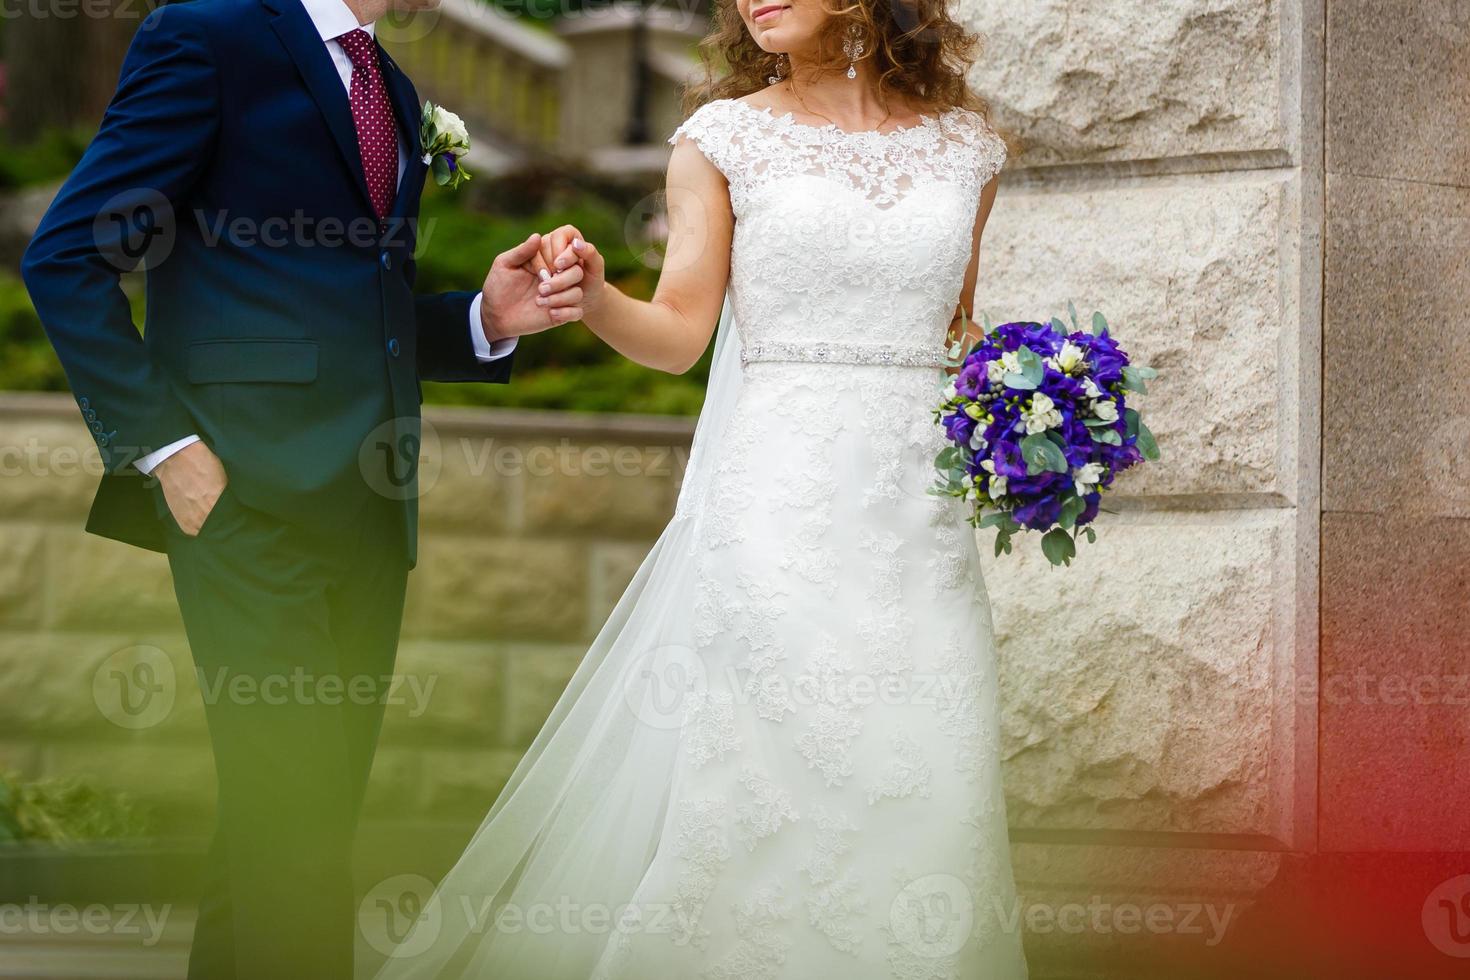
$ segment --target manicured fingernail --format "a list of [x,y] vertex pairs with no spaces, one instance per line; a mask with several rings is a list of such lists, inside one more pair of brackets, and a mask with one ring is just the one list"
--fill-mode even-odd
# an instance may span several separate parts
[[548,304],[548,300],[545,296],[537,298],[536,302],[538,306],[545,306]]
[[542,269],[538,271],[540,277],[543,282],[549,282],[551,278],[551,274],[547,269]]
[[585,247],[585,243],[579,238],[575,238],[573,241],[573,248],[577,251],[581,251]]
[[550,287],[548,283],[543,282],[539,288],[540,295],[547,295],[550,291]]

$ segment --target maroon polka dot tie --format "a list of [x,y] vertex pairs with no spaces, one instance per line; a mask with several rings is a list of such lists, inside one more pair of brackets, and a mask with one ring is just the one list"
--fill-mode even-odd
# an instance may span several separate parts
[[365,179],[377,217],[381,220],[389,215],[395,194],[398,168],[398,141],[393,110],[381,73],[374,41],[365,30],[356,29],[336,38],[353,65],[350,87],[350,101]]

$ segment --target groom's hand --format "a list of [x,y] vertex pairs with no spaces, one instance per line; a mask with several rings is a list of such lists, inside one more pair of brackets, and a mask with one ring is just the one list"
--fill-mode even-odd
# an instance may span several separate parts
[[582,270],[579,265],[554,273],[537,264],[543,237],[534,233],[522,244],[500,255],[494,260],[483,286],[480,313],[485,336],[491,343],[538,332],[582,318]]
[[229,481],[220,459],[202,442],[194,442],[163,460],[153,472],[157,476],[172,516],[185,535],[196,537]]
[[588,242],[575,226],[563,225],[542,238],[540,249],[540,260],[557,274],[580,267],[584,273],[580,283],[582,291],[582,305],[584,316],[592,313],[601,303],[605,281],[605,261],[594,245]]

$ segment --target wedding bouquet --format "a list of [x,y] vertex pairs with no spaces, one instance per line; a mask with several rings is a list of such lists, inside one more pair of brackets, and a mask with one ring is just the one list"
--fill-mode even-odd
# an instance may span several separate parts
[[1126,395],[1143,392],[1156,371],[1133,364],[1111,336],[1104,315],[1094,312],[1091,332],[1078,328],[1076,309],[1070,304],[1071,328],[1055,317],[1050,323],[1016,322],[992,327],[987,317],[984,335],[962,359],[959,342],[951,351],[952,365],[961,369],[949,381],[936,416],[950,443],[935,460],[941,479],[934,493],[973,502],[972,525],[997,528],[996,554],[1011,552],[1011,536],[1022,529],[1046,532],[1041,539],[1042,550],[1052,565],[1070,565],[1080,533],[1095,542],[1094,521],[1102,495],[1119,474],[1142,459],[1158,460],[1158,446],[1136,410],[1126,405]]

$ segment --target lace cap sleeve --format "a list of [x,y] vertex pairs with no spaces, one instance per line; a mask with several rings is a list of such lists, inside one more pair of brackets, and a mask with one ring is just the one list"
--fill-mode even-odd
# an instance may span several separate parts
[[968,109],[954,109],[951,114],[953,134],[972,148],[975,155],[976,177],[981,187],[989,183],[1002,169],[1007,159],[1008,151],[1005,141],[981,114]]
[[710,161],[733,183],[733,173],[735,161],[732,137],[736,131],[735,107],[732,100],[716,100],[700,107],[670,136],[668,142],[674,146],[684,139],[690,139]]

